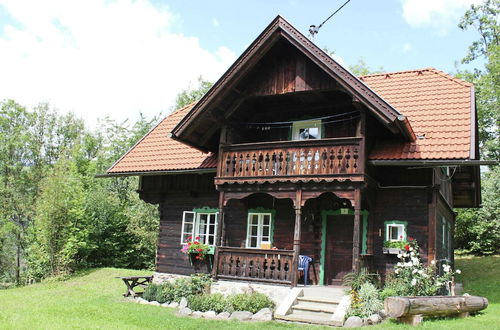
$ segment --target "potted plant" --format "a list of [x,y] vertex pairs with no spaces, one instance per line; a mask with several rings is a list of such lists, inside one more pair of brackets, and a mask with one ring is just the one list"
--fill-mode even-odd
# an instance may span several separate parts
[[213,248],[206,244],[200,242],[200,238],[198,236],[193,239],[190,235],[186,240],[181,250],[181,252],[189,255],[189,259],[190,263],[194,268],[195,273],[201,272],[206,273],[211,272],[212,268],[212,262]]
[[384,241],[383,249],[383,253],[386,254],[393,254],[397,255],[402,253],[402,252],[408,244],[408,242],[404,240],[400,240],[402,241]]

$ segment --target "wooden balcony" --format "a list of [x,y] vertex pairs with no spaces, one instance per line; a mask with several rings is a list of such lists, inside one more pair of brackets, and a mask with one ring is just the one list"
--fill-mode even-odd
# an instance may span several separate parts
[[292,282],[292,272],[297,271],[296,267],[292,267],[293,250],[273,250],[251,249],[228,247],[216,247],[216,278],[221,279],[240,280],[261,282],[277,284],[286,284],[290,285]]
[[239,182],[256,183],[268,182],[272,183],[289,181],[294,182],[320,181],[324,180],[330,182],[335,180],[342,181],[346,180],[357,181],[363,181],[364,158],[360,146],[361,138],[337,138],[331,139],[271,142],[230,145],[221,146],[217,176],[214,181],[216,185]]

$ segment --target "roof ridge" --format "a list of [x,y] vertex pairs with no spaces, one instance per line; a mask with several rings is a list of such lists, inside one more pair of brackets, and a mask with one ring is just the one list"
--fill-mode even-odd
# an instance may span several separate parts
[[474,85],[469,82],[463,80],[459,78],[453,76],[441,70],[437,69],[433,67],[427,67],[427,68],[407,70],[390,72],[374,73],[375,74],[363,75],[358,77],[361,81],[365,78],[369,78],[371,77],[392,75],[426,71],[431,72],[442,77],[452,81],[463,86],[467,87],[471,87]]
[[473,87],[473,83],[472,85],[471,83],[461,79],[453,76],[447,73],[440,70],[434,68],[430,68],[432,72],[443,77],[452,81],[458,84],[468,87]]
[[428,68],[416,69],[412,69],[399,71],[385,72],[376,73],[365,75],[358,76],[358,78],[362,79],[368,77],[380,76],[387,75],[399,74],[415,72],[430,71],[435,70],[437,70],[431,67],[426,67]]
[[155,125],[140,139],[126,152],[116,161],[105,171],[108,173],[126,156],[131,152],[147,137],[160,125],[168,119],[174,115],[188,108],[193,106],[194,104],[198,102],[199,101],[193,101],[193,102],[185,106],[173,111],[173,112],[167,115]]

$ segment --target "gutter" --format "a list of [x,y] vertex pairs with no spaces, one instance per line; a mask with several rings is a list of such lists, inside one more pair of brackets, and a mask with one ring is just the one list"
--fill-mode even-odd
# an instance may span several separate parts
[[206,168],[204,169],[197,169],[175,170],[152,171],[132,172],[121,172],[113,173],[97,174],[93,177],[98,178],[120,177],[135,176],[148,176],[167,175],[190,174],[199,174],[212,173],[216,173],[216,168]]
[[413,142],[416,141],[416,136],[407,117],[403,115],[399,115],[395,121],[396,126],[398,126],[403,135],[407,141]]
[[460,160],[452,159],[450,160],[369,160],[368,163],[375,166],[453,166],[457,165],[462,166],[474,166],[491,165],[495,165],[499,164],[499,160]]

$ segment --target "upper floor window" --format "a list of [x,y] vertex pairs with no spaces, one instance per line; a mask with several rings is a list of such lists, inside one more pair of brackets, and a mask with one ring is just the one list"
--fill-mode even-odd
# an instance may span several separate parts
[[292,130],[292,140],[296,140],[321,139],[321,130],[322,126],[321,124],[321,120],[312,120],[310,121],[298,121],[293,123]]

